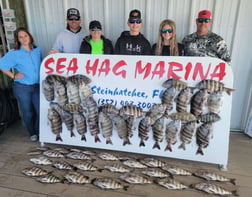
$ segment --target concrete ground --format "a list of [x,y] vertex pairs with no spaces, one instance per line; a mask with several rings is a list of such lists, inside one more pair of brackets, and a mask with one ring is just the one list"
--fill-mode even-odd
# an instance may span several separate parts
[[[5,197],[9,196],[12,197],[16,196],[23,197],[76,197],[81,196],[98,197],[110,197],[114,196],[119,197],[151,197],[156,196],[161,197],[165,196],[180,197],[188,197],[192,196],[196,197],[209,196],[208,194],[191,189],[176,191],[169,190],[156,184],[138,185],[133,185],[123,182],[119,179],[120,174],[104,170],[101,172],[82,172],[92,179],[98,177],[111,177],[116,180],[120,181],[124,185],[129,185],[127,192],[121,189],[117,190],[102,190],[91,184],[79,185],[63,183],[51,184],[43,184],[38,182],[33,178],[25,176],[21,171],[26,167],[35,166],[29,160],[33,156],[26,154],[32,151],[36,151],[36,148],[41,144],[38,142],[31,142],[28,137],[28,133],[23,127],[20,121],[18,121],[5,130],[0,137],[0,196]],[[193,172],[199,169],[207,169],[230,178],[236,178],[236,186],[229,183],[215,183],[224,188],[231,191],[236,189],[240,197],[252,197],[252,139],[244,134],[238,133],[231,133],[230,138],[229,159],[227,171],[220,171],[217,165],[166,158],[160,157],[159,159],[168,163],[175,165]],[[203,182],[205,180],[192,176],[176,176],[175,179],[187,185]],[[137,154],[133,154],[111,151],[106,151],[118,156],[129,156],[142,159],[143,155]],[[56,169],[51,166],[42,166],[42,168],[51,171],[56,175],[62,178],[65,172]],[[93,163],[100,168],[103,168],[104,164],[108,162],[97,158]],[[64,146],[49,144],[44,145],[51,148],[61,147],[68,148],[68,146]],[[106,150],[87,149],[98,153]],[[75,161],[68,159],[69,164]],[[136,169],[136,173],[141,172]],[[80,147],[75,147],[80,149]]]

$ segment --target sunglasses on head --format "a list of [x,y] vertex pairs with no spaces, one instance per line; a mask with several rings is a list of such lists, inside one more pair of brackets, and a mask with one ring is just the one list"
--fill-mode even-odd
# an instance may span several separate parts
[[140,19],[134,19],[136,20],[133,19],[128,21],[130,22],[128,23],[132,24],[137,23],[137,24],[141,24],[142,22],[142,20]]
[[67,18],[69,19],[67,20],[73,21],[73,20],[77,21],[81,19],[79,18],[81,17],[75,16],[76,17],[72,16]]
[[94,31],[101,31],[101,28],[92,28],[89,30]]
[[197,19],[199,23],[204,23],[202,22],[209,23],[211,19],[205,18],[199,18]]
[[162,28],[161,33],[168,33],[166,32],[171,33],[173,32],[173,29],[171,28],[169,29],[163,29]]

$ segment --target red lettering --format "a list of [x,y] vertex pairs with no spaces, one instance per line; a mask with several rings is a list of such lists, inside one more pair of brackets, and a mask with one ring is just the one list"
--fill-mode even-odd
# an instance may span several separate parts
[[151,65],[152,67],[151,63],[147,63],[145,67],[143,69],[141,66],[142,62],[141,60],[136,63],[135,74],[135,78],[137,78],[137,73],[141,74],[142,73],[145,71],[144,77],[143,79],[147,78],[149,75],[151,71]]
[[208,76],[211,65],[211,62],[209,65],[207,71],[205,75],[203,73],[203,67],[201,63],[196,63],[194,70],[193,76],[192,79],[194,80],[196,79],[198,74],[200,75],[201,80],[205,80],[207,77]]
[[60,74],[64,73],[64,69],[62,72],[61,69],[62,69],[66,67],[66,66],[60,63],[66,62],[66,58],[59,58],[56,65],[56,72]]
[[216,78],[214,77],[219,78],[219,81],[223,80],[223,78],[226,74],[225,69],[226,64],[225,63],[221,63],[216,66],[214,71],[211,75],[211,79]]
[[152,78],[151,79],[155,78],[154,77],[154,75],[159,75],[159,79],[162,77],[165,72],[164,65],[165,67],[165,65],[164,61],[161,61],[157,63],[153,72],[152,73]]
[[78,69],[77,60],[77,58],[73,58],[70,62],[68,67],[67,68],[67,76],[71,70],[72,71],[74,75]]
[[184,79],[185,77],[185,81],[186,79],[187,81],[192,68],[192,63],[190,62],[186,65],[185,69],[186,69],[185,75]]
[[99,62],[99,58],[98,60],[97,58],[93,64],[93,66],[90,66],[90,60],[88,60],[86,66],[86,70],[87,74],[89,74],[91,69],[92,73],[93,71],[93,76],[95,76],[97,68]]
[[99,75],[97,76],[100,76],[101,72],[104,72],[106,77],[111,69],[110,68],[110,60],[109,59],[105,59],[102,63],[101,68],[99,70]]
[[49,64],[54,63],[55,63],[54,59],[52,58],[50,58],[46,60],[45,63],[45,67],[48,71],[45,72],[48,74],[49,74],[53,72],[53,68],[50,67]]
[[119,72],[116,71],[123,66],[127,65],[125,61],[123,60],[122,60],[117,63],[115,65],[112,70],[112,72],[116,75],[122,75],[123,78],[126,78],[126,72],[127,71],[123,70]]
[[182,77],[180,77],[173,72],[176,71],[182,71],[183,69],[183,65],[177,62],[169,62],[169,66],[170,65],[168,70],[167,79],[174,78],[180,79]]

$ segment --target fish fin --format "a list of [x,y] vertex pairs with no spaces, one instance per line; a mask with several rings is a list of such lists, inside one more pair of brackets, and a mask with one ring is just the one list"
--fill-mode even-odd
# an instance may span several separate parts
[[81,139],[82,141],[86,141],[86,139],[85,135],[82,135]]
[[145,145],[144,140],[141,140],[139,146],[139,147],[144,146],[145,148]]
[[73,131],[71,131],[71,137],[75,137],[75,135]]
[[230,179],[230,182],[234,185],[236,185],[236,182],[235,184],[236,179]]
[[97,142],[101,142],[101,141],[97,135],[95,137],[95,144]]
[[57,135],[56,137],[56,141],[60,141],[58,140],[63,141],[60,135]]
[[231,95],[231,92],[235,90],[230,88],[225,88],[227,94],[230,95]]
[[127,144],[131,144],[132,143],[128,140],[130,139],[125,139],[123,143],[123,147],[124,146]]
[[231,191],[232,195],[235,196],[239,196],[239,193],[238,195],[237,190],[235,190]]
[[155,143],[152,149],[157,148],[160,150],[160,146],[158,142],[155,142]]
[[79,169],[77,167],[73,167],[73,171],[77,171]]
[[185,143],[183,143],[177,148],[181,149],[182,148],[184,150],[186,150],[185,145]]
[[95,160],[96,162],[96,159],[91,159],[92,164]]
[[170,144],[167,144],[167,145],[164,151],[170,150],[168,151],[172,152],[172,148]]
[[127,191],[129,187],[128,185],[124,186],[123,185],[123,190]]
[[204,154],[201,147],[199,147],[196,153],[196,155],[199,154],[204,155]]
[[112,140],[111,139],[107,139],[106,142],[106,144],[110,144],[113,145]]
[[101,172],[105,169],[99,169],[96,171]]

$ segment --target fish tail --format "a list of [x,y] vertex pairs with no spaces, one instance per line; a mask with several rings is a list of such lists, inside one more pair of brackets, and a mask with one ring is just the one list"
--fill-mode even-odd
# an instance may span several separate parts
[[239,196],[239,193],[238,195],[237,190],[235,190],[231,191],[232,195],[235,196]]
[[75,135],[73,131],[71,131],[71,137],[75,137]]
[[129,187],[130,186],[125,186],[124,185],[123,190],[127,191],[127,190]]
[[82,135],[81,139],[82,141],[86,141],[86,139],[85,135]]
[[96,171],[101,172],[105,169],[99,169]]
[[228,88],[225,89],[227,94],[230,95],[231,95],[231,92],[235,90],[234,89]]
[[145,145],[144,140],[141,140],[139,146],[139,147],[144,146],[145,148]]
[[167,144],[167,145],[164,151],[170,150],[168,151],[172,152],[172,148],[170,144]]
[[97,135],[95,137],[95,144],[97,142],[101,142],[101,141]]
[[124,140],[123,145],[124,146],[127,144],[131,144],[131,143],[128,138]]
[[196,153],[196,155],[199,154],[204,155],[204,154],[201,147],[199,147]]
[[60,141],[58,140],[63,141],[60,135],[57,135],[56,137],[56,141]]
[[158,148],[160,151],[160,146],[158,142],[155,142],[154,147],[153,145],[153,149],[156,148]]
[[235,184],[236,179],[230,179],[230,182],[234,185],[236,185],[236,182]]
[[185,145],[185,143],[183,143],[177,148],[181,149],[182,148],[184,150],[186,150]]
[[111,139],[107,139],[106,142],[106,144],[110,144],[113,145],[112,140]]

